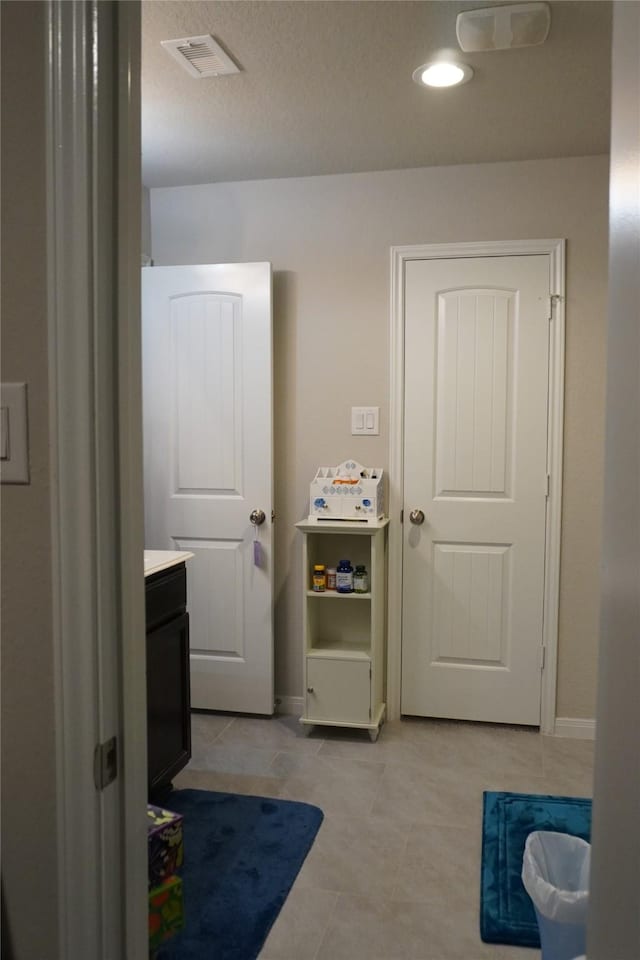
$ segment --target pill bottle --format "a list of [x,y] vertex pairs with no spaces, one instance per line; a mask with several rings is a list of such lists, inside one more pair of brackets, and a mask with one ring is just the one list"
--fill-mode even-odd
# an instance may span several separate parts
[[326,581],[325,566],[321,564],[316,564],[314,567],[312,582],[312,588],[314,592],[324,592],[326,588]]
[[336,590],[336,568],[332,567],[326,568],[326,589],[334,591]]
[[368,574],[364,565],[356,565],[355,572],[353,578],[353,588],[355,593],[367,593],[369,590],[369,579]]
[[353,567],[348,559],[340,560],[336,570],[336,588],[338,593],[349,593],[353,592]]

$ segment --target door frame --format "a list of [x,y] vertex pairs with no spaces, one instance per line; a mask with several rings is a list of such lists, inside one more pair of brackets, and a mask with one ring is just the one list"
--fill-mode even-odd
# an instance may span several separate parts
[[[58,860],[58,940],[54,954],[69,960],[120,958],[131,960],[147,955],[146,705],[143,549],[142,445],[139,300],[140,211],[140,4],[109,0],[47,0],[46,98],[47,230],[47,307],[51,457],[52,570],[56,739],[56,833]],[[97,786],[97,746],[116,736],[117,778],[101,789]]]
[[550,323],[547,464],[549,479],[546,518],[543,635],[543,664],[541,670],[541,704],[540,731],[544,734],[555,733],[561,526],[564,390],[565,315],[565,239],[537,240],[486,241],[440,244],[423,244],[391,247],[390,360],[390,400],[389,579],[387,690],[387,715],[392,720],[401,716],[401,693],[403,550],[402,521],[404,478],[404,296],[406,263],[413,260],[542,255],[549,257]]

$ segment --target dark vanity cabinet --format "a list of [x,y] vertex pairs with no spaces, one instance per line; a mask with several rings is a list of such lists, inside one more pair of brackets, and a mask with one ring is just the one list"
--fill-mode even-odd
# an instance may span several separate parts
[[191,751],[189,652],[189,617],[186,611],[186,568],[184,562],[146,577],[146,654],[147,678],[148,795],[156,795],[168,787],[173,777],[189,762]]

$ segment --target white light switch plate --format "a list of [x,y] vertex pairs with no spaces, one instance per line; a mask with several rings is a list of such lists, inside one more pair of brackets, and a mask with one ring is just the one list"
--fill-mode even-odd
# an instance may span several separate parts
[[380,432],[379,429],[379,406],[360,406],[351,408],[351,432],[352,436],[378,436]]
[[0,478],[2,483],[29,484],[27,408],[27,383],[2,383],[1,388],[0,411],[0,427],[2,434],[0,438]]

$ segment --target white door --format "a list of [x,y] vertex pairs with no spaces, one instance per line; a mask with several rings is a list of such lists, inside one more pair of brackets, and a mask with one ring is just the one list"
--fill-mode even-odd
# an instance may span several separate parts
[[[145,532],[147,549],[186,549],[194,554],[187,567],[191,662],[191,705],[196,708],[268,714],[273,712],[272,548],[272,336],[271,267],[267,262],[246,264],[151,267],[142,269],[144,457],[145,473]],[[253,510],[264,511],[265,521],[257,528],[249,521]]]
[[[403,576],[402,713],[412,715],[537,725],[540,720],[547,470],[547,424],[550,300],[548,255],[409,261],[405,270],[405,406]],[[410,520],[412,511],[424,512],[423,524]]]

